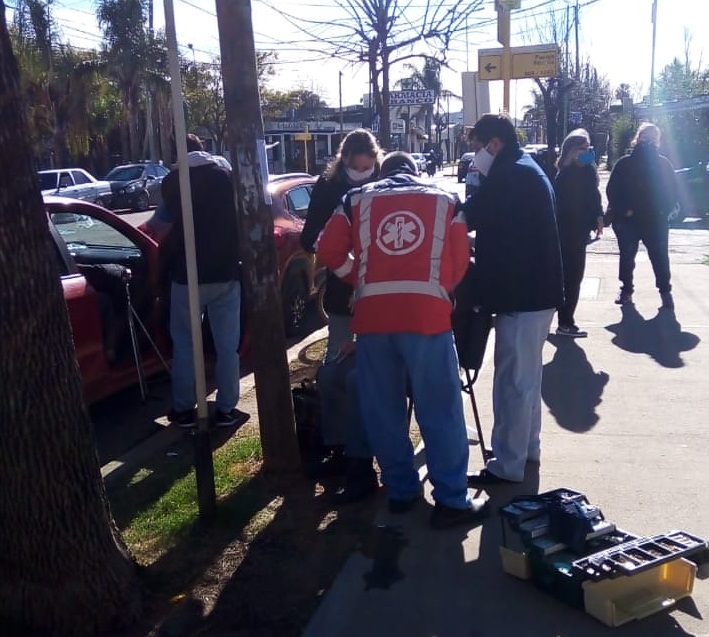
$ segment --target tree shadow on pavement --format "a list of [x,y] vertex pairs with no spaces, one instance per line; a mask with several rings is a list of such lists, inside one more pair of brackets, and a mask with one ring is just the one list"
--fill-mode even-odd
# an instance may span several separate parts
[[685,366],[680,353],[694,349],[700,341],[699,337],[692,333],[682,331],[681,326],[677,319],[674,311],[661,309],[653,319],[645,319],[632,302],[621,306],[622,320],[618,323],[606,326],[607,330],[615,334],[612,340],[613,344],[628,352],[648,355],[660,365],[667,368],[679,368]]
[[547,339],[556,349],[552,360],[544,366],[542,385],[542,399],[559,425],[568,430],[578,433],[588,432],[600,420],[595,408],[601,403],[601,397],[605,387],[609,381],[609,375],[602,371],[596,372],[587,357],[585,350],[581,347],[576,339],[551,335]]

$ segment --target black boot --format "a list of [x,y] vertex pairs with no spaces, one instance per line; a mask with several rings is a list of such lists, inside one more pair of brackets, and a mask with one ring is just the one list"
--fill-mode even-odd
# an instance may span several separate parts
[[316,480],[319,479],[344,475],[347,470],[347,463],[344,454],[344,446],[334,446],[328,455],[318,461],[310,464],[304,468],[305,477]]
[[373,466],[373,462],[372,458],[359,458],[351,457],[347,459],[347,470],[344,486],[337,491],[333,496],[333,502],[338,505],[349,504],[358,502],[368,498],[376,493],[379,488],[378,478]]

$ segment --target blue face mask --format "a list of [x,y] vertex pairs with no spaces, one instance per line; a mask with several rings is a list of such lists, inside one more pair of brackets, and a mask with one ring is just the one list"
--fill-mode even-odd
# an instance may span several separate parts
[[596,160],[595,152],[593,148],[589,148],[578,155],[578,160],[579,164],[586,166],[586,165],[590,165],[595,164]]

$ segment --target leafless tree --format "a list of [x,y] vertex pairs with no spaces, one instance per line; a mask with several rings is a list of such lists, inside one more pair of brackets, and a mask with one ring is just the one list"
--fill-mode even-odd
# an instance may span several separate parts
[[466,25],[471,15],[482,7],[484,0],[368,0],[342,0],[334,10],[340,15],[334,19],[307,19],[283,10],[283,4],[276,6],[275,0],[264,0],[264,3],[280,13],[306,37],[300,43],[305,50],[311,50],[327,57],[340,59],[356,64],[367,64],[373,103],[380,119],[379,134],[381,145],[387,149],[390,144],[390,71],[394,65],[416,58],[428,58],[446,65],[446,56],[452,40],[466,30]]

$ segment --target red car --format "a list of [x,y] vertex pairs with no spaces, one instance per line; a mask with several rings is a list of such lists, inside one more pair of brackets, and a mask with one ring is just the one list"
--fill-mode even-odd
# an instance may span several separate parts
[[[60,265],[62,285],[72,327],[77,358],[84,383],[86,402],[93,403],[137,382],[137,375],[130,332],[128,328],[126,285],[119,265],[131,270],[129,287],[132,305],[158,349],[167,360],[170,350],[168,323],[168,280],[160,258],[159,243],[124,218],[98,206],[85,202],[54,197],[45,197],[56,256]],[[300,248],[299,237],[315,179],[308,175],[286,175],[274,177],[269,186],[273,199],[274,228],[287,330],[292,334],[301,327],[306,303],[316,290],[314,258]],[[145,375],[149,376],[163,371],[162,361],[139,326],[138,343]]]

